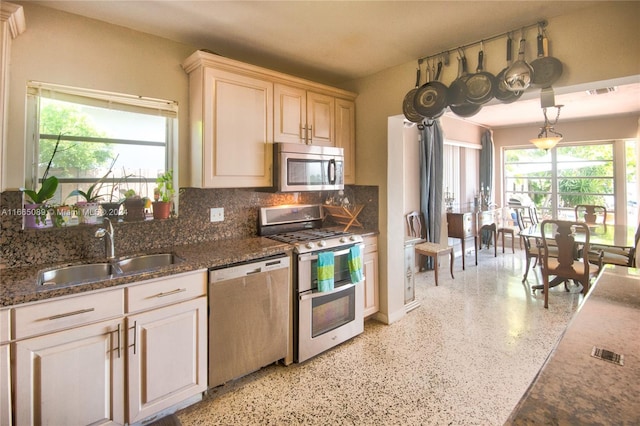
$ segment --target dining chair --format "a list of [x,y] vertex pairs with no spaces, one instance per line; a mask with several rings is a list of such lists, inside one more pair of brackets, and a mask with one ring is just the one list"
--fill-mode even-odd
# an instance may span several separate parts
[[[577,221],[583,221],[588,224],[604,224],[606,227],[607,217],[607,210],[605,206],[597,205],[579,204],[574,207],[575,216]],[[600,217],[602,220],[600,221]]]
[[[532,258],[534,260],[533,267],[535,268],[538,263],[539,257],[539,249],[537,243],[537,239],[532,237],[527,237],[520,234],[520,238],[524,248],[526,263],[525,272],[522,280],[523,284],[527,279],[528,274]],[[527,226],[524,219],[523,214],[523,209],[516,209],[517,225],[520,231],[523,231]]]
[[[543,220],[541,224],[542,246],[540,257],[543,281],[544,301],[544,307],[548,309],[548,299],[550,284],[550,276],[555,276],[553,286],[570,279],[581,284],[583,294],[587,295],[590,285],[590,279],[596,276],[600,270],[600,266],[590,263],[588,258],[590,234],[589,228],[586,223],[560,220]],[[579,258],[577,254],[577,249],[574,232],[584,233],[584,241],[580,243],[583,249]],[[549,252],[551,240],[557,249],[557,257],[552,257]]]
[[406,215],[407,227],[407,235],[411,237],[419,238],[423,238],[422,227],[422,214],[418,211],[413,211]]
[[636,267],[636,260],[635,260],[638,243],[640,239],[640,225],[639,223],[635,233],[634,242],[634,246],[630,248],[624,247],[615,247],[592,244],[591,246],[591,250],[597,250],[603,252],[602,263],[605,264],[610,264],[631,267]]
[[529,215],[529,219],[532,225],[536,225],[540,222],[539,219],[537,208],[535,205],[531,205],[528,207]]

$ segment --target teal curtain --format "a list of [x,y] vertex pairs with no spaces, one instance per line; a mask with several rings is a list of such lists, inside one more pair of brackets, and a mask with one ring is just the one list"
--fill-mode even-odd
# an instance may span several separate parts
[[[419,134],[420,152],[420,202],[425,222],[425,237],[428,242],[439,242],[441,233],[441,217],[443,197],[443,135],[439,120],[433,120],[425,124]],[[425,257],[425,269],[433,269],[433,259],[429,257]]]

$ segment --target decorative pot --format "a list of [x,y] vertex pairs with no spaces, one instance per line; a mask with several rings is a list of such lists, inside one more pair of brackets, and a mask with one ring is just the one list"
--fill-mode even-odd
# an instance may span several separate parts
[[69,226],[69,223],[72,217],[73,211],[72,207],[67,205],[57,206],[50,208],[49,212],[53,226],[58,227],[64,227]]
[[46,207],[41,203],[37,204],[24,204],[24,228],[46,228],[52,226],[51,220],[49,218],[49,214]]
[[96,224],[100,212],[100,208],[99,203],[95,202],[78,202],[77,204],[79,220],[80,224]]
[[122,203],[120,202],[107,202],[101,203],[102,211],[102,216],[117,221],[120,215],[121,211],[121,207]]
[[127,198],[124,202],[124,221],[141,221],[145,220],[145,214],[144,210],[145,206],[145,200],[141,198]]
[[153,215],[154,219],[166,219],[170,217],[171,209],[171,202],[156,201],[152,203],[153,207]]

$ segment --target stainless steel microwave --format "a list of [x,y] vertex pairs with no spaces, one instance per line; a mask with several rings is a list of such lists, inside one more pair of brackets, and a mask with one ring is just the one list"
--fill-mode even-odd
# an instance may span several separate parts
[[277,191],[286,192],[332,190],[344,189],[344,153],[343,148],[289,143],[274,143],[274,183]]

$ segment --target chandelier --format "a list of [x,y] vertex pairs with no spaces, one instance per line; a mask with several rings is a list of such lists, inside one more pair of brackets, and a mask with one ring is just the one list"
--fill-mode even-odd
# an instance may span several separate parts
[[547,150],[552,149],[556,144],[562,140],[563,135],[555,131],[553,127],[558,121],[560,113],[560,110],[563,105],[556,105],[553,107],[557,108],[557,114],[555,120],[552,122],[549,121],[547,115],[547,107],[543,108],[544,120],[544,124],[541,128],[537,138],[531,139],[530,140],[537,148]]

